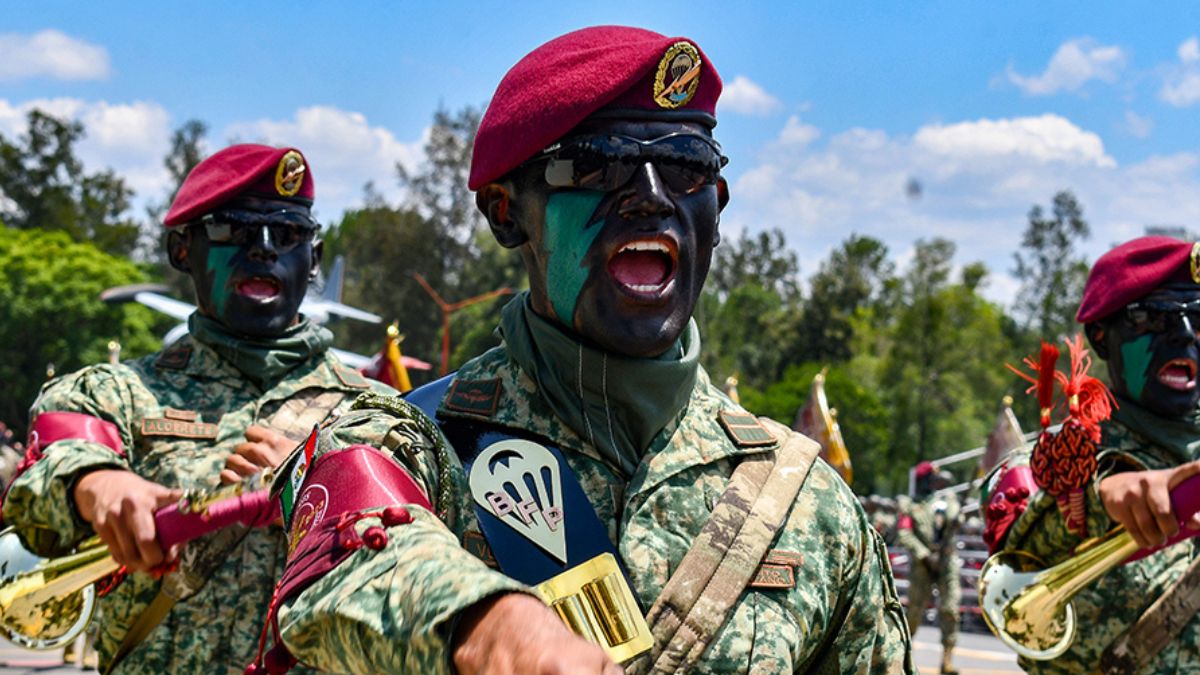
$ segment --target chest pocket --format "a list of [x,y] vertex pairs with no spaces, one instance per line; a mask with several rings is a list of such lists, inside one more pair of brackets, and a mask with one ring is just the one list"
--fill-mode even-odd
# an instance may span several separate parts
[[259,423],[270,427],[276,431],[299,443],[307,437],[314,427],[326,421],[337,407],[349,396],[345,392],[310,388],[303,390],[284,400],[276,400],[265,403],[259,411]]
[[795,657],[792,649],[801,643],[802,628],[772,595],[783,591],[751,591],[743,594],[727,621],[699,661],[696,671],[707,673],[747,673],[767,675],[793,672]]
[[208,421],[194,411],[176,409],[167,407],[143,418],[137,430],[137,454],[134,458],[139,474],[164,485],[186,488],[213,486],[223,465],[225,453],[214,452],[214,448],[220,441],[221,428],[217,421]]

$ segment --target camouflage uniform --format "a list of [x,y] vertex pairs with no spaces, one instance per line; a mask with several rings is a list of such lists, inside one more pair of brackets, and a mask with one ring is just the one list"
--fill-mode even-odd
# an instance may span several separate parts
[[[1096,673],[1102,652],[1131,625],[1168,585],[1180,577],[1196,554],[1195,539],[1189,539],[1141,560],[1116,567],[1073,597],[1078,627],[1076,637],[1067,653],[1051,661],[1020,660],[1020,666],[1033,673]],[[1103,435],[1097,454],[1099,470],[1086,490],[1087,529],[1089,537],[1101,536],[1114,526],[1098,497],[1097,486],[1102,478],[1118,470],[1165,469],[1200,458],[1200,430],[1191,422],[1162,418],[1123,398],[1112,419],[1102,425]],[[1051,566],[1069,557],[1082,540],[1068,530],[1054,498],[1040,490],[1029,498],[1028,507],[1011,526],[1002,551],[1027,551]],[[1139,672],[1150,673],[1200,672],[1200,617],[1191,617],[1176,639]],[[990,489],[1004,472],[1030,463],[1030,451],[1019,451],[1000,464],[987,483]],[[980,502],[988,503],[989,491]]]
[[[445,521],[413,505],[413,523],[390,528],[388,543],[380,552],[362,548],[282,610],[279,624],[288,647],[302,662],[337,672],[450,672],[447,643],[456,614],[476,601],[500,591],[523,589],[517,582],[493,570],[468,552],[487,557],[461,463],[443,448],[440,434],[423,430],[417,413],[399,404],[390,413],[369,409],[351,412],[323,431],[317,454],[359,443],[386,447],[423,486]],[[775,673],[812,671],[848,673],[912,672],[910,644],[883,543],[846,485],[827,464],[816,462],[770,551],[792,562],[796,582],[788,588],[747,590],[701,659],[698,671]],[[647,453],[631,477],[625,476],[549,409],[531,378],[513,363],[502,345],[467,363],[456,376],[458,381],[495,381],[499,392],[493,414],[474,415],[447,407],[453,392],[443,399],[438,417],[484,420],[490,424],[533,433],[560,447],[629,570],[635,593],[649,607],[705,523],[739,459],[763,450],[735,445],[717,421],[719,411],[743,411],[698,371],[687,406],[659,452]],[[368,517],[356,525],[360,533],[380,520]]]
[[[340,410],[370,386],[360,375],[340,364],[327,350],[331,337],[326,330],[306,323],[294,330],[313,340],[295,366],[264,382],[254,381],[206,344],[189,335],[161,353],[121,364],[89,367],[48,383],[32,409],[32,416],[51,411],[82,413],[115,424],[125,451],[123,456],[103,444],[82,440],[60,440],[43,449],[44,456],[17,478],[4,503],[4,521],[15,526],[32,550],[42,555],[60,555],[93,533],[73,506],[72,489],[82,471],[121,467],[168,487],[205,489],[217,486],[219,472],[248,427],[257,422],[301,438],[335,406]],[[197,594],[175,605],[153,632],[120,665],[121,673],[241,672],[253,654],[274,583],[282,570],[286,551],[285,537],[278,526],[251,531],[228,555]],[[145,573],[132,574],[99,603],[104,617],[97,643],[102,669],[107,666],[130,627],[158,593],[161,583]]]
[[[914,635],[919,627],[935,587],[939,594],[938,615],[943,647],[948,650],[953,649],[957,641],[961,598],[960,576],[962,563],[956,552],[955,539],[961,516],[960,503],[953,492],[935,492],[918,501],[903,500],[902,509],[906,522],[898,527],[897,540],[908,551],[909,561],[907,618],[909,630]],[[931,570],[926,561],[936,556],[936,570]]]

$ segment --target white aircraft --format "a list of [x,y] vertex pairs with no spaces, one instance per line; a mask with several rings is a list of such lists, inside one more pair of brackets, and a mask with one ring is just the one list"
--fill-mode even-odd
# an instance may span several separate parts
[[[300,307],[300,312],[320,324],[344,318],[375,324],[382,324],[382,318],[376,314],[344,304],[341,300],[344,277],[344,257],[338,256],[334,261],[322,291],[317,294],[311,287]],[[130,284],[107,289],[100,294],[100,299],[108,303],[137,302],[183,322],[168,332],[164,338],[164,346],[172,344],[187,333],[186,319],[196,310],[195,305],[170,297],[168,287],[161,284]],[[361,369],[373,364],[377,357],[364,356],[353,352],[332,348],[332,352],[346,365],[355,369]],[[402,355],[403,365],[410,369],[427,370],[432,366],[421,360]]]

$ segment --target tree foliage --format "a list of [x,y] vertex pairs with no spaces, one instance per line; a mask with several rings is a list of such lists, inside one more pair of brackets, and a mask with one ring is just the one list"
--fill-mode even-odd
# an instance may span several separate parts
[[35,109],[28,114],[26,133],[14,140],[0,136],[0,218],[11,228],[63,231],[76,241],[86,241],[111,254],[129,256],[138,244],[139,224],[128,215],[132,193],[123,180],[110,170],[87,173],[75,153],[75,145],[85,134],[81,122],[61,120]]
[[1021,250],[1014,254],[1016,265],[1014,273],[1022,283],[1017,305],[1018,313],[1025,317],[1025,325],[1042,338],[1053,340],[1075,333],[1074,314],[1081,298],[1088,271],[1088,263],[1077,250],[1078,244],[1090,236],[1090,227],[1084,219],[1082,207],[1070,191],[1061,191],[1054,195],[1050,215],[1045,214],[1040,205],[1033,205],[1028,216],[1028,225],[1022,237]]
[[47,368],[51,363],[59,374],[107,360],[107,343],[117,339],[123,347],[122,358],[133,357],[154,351],[162,345],[159,337],[167,328],[162,317],[147,308],[135,305],[107,305],[99,300],[99,293],[110,286],[145,281],[142,273],[132,263],[105,253],[90,244],[73,242],[65,233],[0,227],[0,383],[0,418],[13,427],[24,428],[28,409],[46,376]]

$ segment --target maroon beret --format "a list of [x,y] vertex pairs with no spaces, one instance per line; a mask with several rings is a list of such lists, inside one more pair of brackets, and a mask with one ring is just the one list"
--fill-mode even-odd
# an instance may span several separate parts
[[290,147],[278,148],[255,144],[240,144],[228,147],[203,160],[191,170],[180,188],[164,221],[166,228],[174,227],[191,221],[242,195],[247,195],[288,200],[311,206],[314,195],[314,181],[306,160],[299,150]]
[[1189,243],[1165,236],[1146,236],[1129,241],[1107,252],[1098,259],[1090,271],[1076,318],[1081,324],[1100,320],[1167,283],[1174,282],[1200,283],[1200,244]]
[[918,478],[922,478],[935,472],[935,467],[933,463],[929,461],[921,461],[915,468],[915,476]]
[[474,144],[469,186],[473,191],[501,177],[558,140],[586,118],[603,108],[618,110],[690,113],[710,127],[715,124],[714,110],[723,85],[717,73],[702,51],[687,38],[669,37],[647,30],[620,26],[596,26],[568,33],[540,46],[513,66],[501,81],[483,117]]

